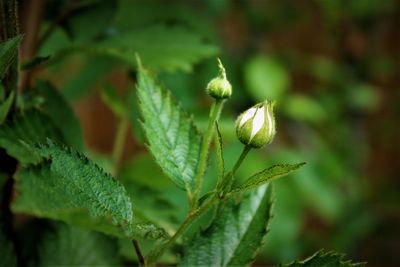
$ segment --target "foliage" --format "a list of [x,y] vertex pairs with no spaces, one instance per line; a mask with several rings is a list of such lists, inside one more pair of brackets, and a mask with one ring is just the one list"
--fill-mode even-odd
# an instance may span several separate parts
[[272,215],[272,185],[268,185],[259,188],[245,197],[238,203],[232,201],[218,211],[213,223],[209,228],[200,233],[192,240],[188,240],[185,249],[184,256],[179,264],[183,266],[248,266],[254,259],[256,254],[259,249],[268,230],[268,223]]
[[158,163],[177,186],[190,192],[194,190],[195,182],[195,175],[199,159],[201,137],[188,114],[179,107],[171,94],[156,83],[143,68],[139,73],[138,82],[138,95],[144,120],[143,126],[150,144],[150,149]]
[[[347,160],[357,154],[346,155],[346,145],[338,145],[338,154],[331,151],[332,144],[346,144],[341,136],[353,137],[343,119],[349,110],[373,112],[379,105],[379,98],[373,86],[351,75],[326,58],[312,55],[305,60],[295,53],[279,54],[273,49],[265,53],[261,33],[264,27],[249,32],[255,25],[268,25],[266,36],[273,35],[278,26],[286,27],[301,17],[288,2],[263,4],[253,10],[250,3],[206,2],[197,5],[175,1],[167,6],[158,1],[56,0],[32,10],[33,15],[44,16],[36,22],[37,36],[15,35],[1,28],[0,59],[0,184],[1,199],[0,224],[14,233],[0,232],[1,265],[102,265],[106,266],[171,264],[183,266],[248,266],[268,255],[268,263],[293,260],[312,248],[308,241],[320,235],[304,235],[302,248],[295,248],[301,230],[307,233],[309,216],[326,228],[333,228],[333,222],[341,219],[346,231],[339,229],[337,241],[347,233],[357,236],[357,225],[370,222],[364,219],[352,220],[361,212],[351,213],[361,198]],[[256,102],[268,103],[277,99],[277,139],[269,145],[275,134],[275,116],[271,108],[265,116],[256,116],[260,103],[248,122],[246,137],[268,140],[268,150],[258,149],[261,145],[240,144],[235,136],[233,115]],[[319,251],[308,259],[295,261],[284,266],[361,266],[346,260],[340,253]],[[341,99],[331,102],[328,91],[320,90],[312,96],[295,83],[297,72],[303,72],[320,82],[322,87],[339,88]],[[115,123],[92,111],[87,99],[96,100],[98,94],[115,118]],[[362,20],[371,16],[372,10],[352,2],[346,12]],[[99,150],[89,137],[92,133],[103,138],[109,131],[114,137],[107,136],[112,151]],[[216,72],[215,62],[205,60],[218,54],[222,57],[227,69],[218,58],[219,77],[208,85],[208,97],[202,89]],[[337,3],[315,3],[335,22]],[[15,14],[1,5],[0,18],[15,18]],[[254,34],[260,39],[247,41],[239,40]],[[287,175],[297,175],[294,179],[276,179]],[[349,177],[348,181],[340,183],[336,177]],[[89,119],[78,120],[86,113],[92,113]],[[88,124],[102,127],[87,131]],[[257,14],[266,9],[267,19]],[[25,58],[23,63],[18,56],[18,48]],[[220,42],[219,33],[229,43]],[[217,17],[221,23],[213,29]],[[135,142],[126,143],[128,135]],[[34,225],[37,219],[43,226]],[[349,191],[344,199],[342,191]],[[385,6],[379,12],[388,12]],[[204,111],[210,106],[209,115]]]
[[106,266],[120,266],[121,262],[117,253],[118,248],[113,239],[99,233],[83,230],[79,228],[73,227],[60,223],[54,225],[54,229],[46,233],[40,245],[39,252],[39,261],[41,266],[63,265],[70,266],[93,266],[97,265]]
[[326,252],[322,250],[316,253],[310,257],[304,260],[295,261],[292,263],[282,266],[293,267],[302,267],[300,266],[309,267],[324,267],[333,266],[346,267],[365,266],[365,263],[353,263],[349,260],[344,260],[344,255],[339,253],[333,252]]

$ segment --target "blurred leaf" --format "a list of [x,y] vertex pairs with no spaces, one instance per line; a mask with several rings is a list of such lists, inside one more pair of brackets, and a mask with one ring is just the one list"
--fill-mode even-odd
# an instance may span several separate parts
[[334,252],[333,251],[327,252],[326,252],[322,250],[316,253],[312,256],[304,260],[299,261],[295,261],[292,263],[286,265],[282,265],[280,266],[295,267],[303,267],[301,266],[308,267],[349,267],[364,266],[367,264],[363,263],[352,263],[352,262],[348,260],[344,260],[344,255],[340,253]]
[[376,88],[371,85],[365,84],[355,84],[351,86],[350,87],[348,91],[348,97],[347,95],[348,100],[352,106],[358,109],[366,111],[375,111],[378,107],[380,103],[380,96],[377,91]]
[[139,72],[137,89],[140,102],[140,106],[144,120],[143,127],[146,133],[150,146],[150,150],[154,156],[157,162],[163,170],[177,186],[189,192],[193,190],[199,157],[201,138],[192,120],[186,112],[180,108],[169,92],[156,83],[154,79],[148,74],[146,70],[141,69]]
[[16,258],[14,247],[11,241],[7,239],[7,238],[2,228],[3,228],[1,224],[0,225],[0,249],[1,253],[0,260],[0,266],[15,267],[17,267],[17,256]]
[[32,148],[35,143],[44,143],[48,137],[61,142],[65,139],[62,134],[53,123],[51,118],[35,109],[31,109],[26,111],[24,115],[19,115],[8,121],[0,127],[0,147],[4,148],[9,155],[16,158],[21,164],[36,163],[40,160],[40,156]]
[[0,81],[0,102],[3,102],[6,94],[5,88],[4,87],[1,83]]
[[102,87],[101,94],[102,99],[104,103],[106,103],[108,107],[112,110],[115,115],[122,118],[126,116],[128,111],[126,106],[121,98],[116,92],[115,88],[111,85],[107,85]]
[[57,223],[53,231],[45,233],[44,237],[39,249],[39,266],[119,266],[123,266],[118,256],[118,249],[115,240],[102,234],[85,230],[59,223]]
[[296,95],[292,95],[288,96],[288,97],[284,103],[285,104],[284,108],[287,115],[294,119],[303,121],[316,123],[324,120],[327,116],[326,110],[324,108],[319,102],[307,96],[298,94]]
[[231,191],[232,193],[241,192],[251,189],[272,181],[273,180],[281,177],[287,175],[293,171],[294,171],[305,165],[305,161],[301,163],[293,164],[285,164],[275,165],[256,174],[252,176],[243,184],[235,188]]
[[11,91],[10,95],[7,98],[4,102],[0,103],[0,125],[3,123],[6,118],[9,111],[13,103],[14,99],[14,91]]
[[216,30],[208,12],[202,12],[203,8],[196,5],[192,5],[188,2],[172,1],[166,5],[161,1],[135,0],[137,1],[125,0],[118,0],[118,7],[113,25],[117,30],[126,31],[143,28],[158,22],[169,24],[174,24],[183,25],[195,32],[201,33],[201,35],[208,39],[214,37]]
[[18,46],[22,39],[21,35],[9,39],[4,42],[0,43],[0,80],[2,80],[8,69],[11,64],[16,60],[18,53]]
[[289,78],[288,74],[286,70],[277,60],[272,57],[262,56],[254,57],[245,65],[244,76],[246,84],[246,87],[250,94],[256,102],[260,102],[266,100],[279,100],[285,94],[289,84]]
[[115,12],[116,11],[117,1],[89,0],[80,0],[75,6],[75,7],[68,18],[63,24],[64,28],[72,39],[76,41],[82,42],[86,42],[91,40],[98,36],[100,33],[104,32],[107,27],[111,22]]
[[60,129],[63,134],[66,144],[71,146],[78,150],[83,151],[84,149],[84,142],[82,132],[80,127],[80,123],[74,112],[70,106],[57,89],[52,85],[48,82],[42,81],[38,81],[36,88],[40,95],[44,97],[45,101],[42,107],[43,111],[50,117],[56,126]]
[[148,66],[155,69],[172,71],[177,70],[191,71],[192,65],[205,58],[210,57],[216,54],[218,50],[216,46],[207,43],[202,40],[202,37],[191,31],[182,27],[175,26],[169,27],[163,25],[159,25],[140,29],[140,30],[129,32],[114,36],[98,44],[96,53],[112,56],[120,59],[126,62],[132,66],[136,66],[135,53],[139,54],[144,65]]
[[18,185],[19,196],[13,204],[13,209],[16,211],[57,219],[57,213],[70,210],[87,210],[92,217],[110,219],[112,223],[120,227],[125,232],[127,236],[131,235],[131,225],[133,220],[132,207],[130,199],[122,185],[115,180],[108,174],[104,173],[98,166],[93,163],[82,154],[69,148],[63,148],[48,140],[48,143],[35,148],[38,154],[48,160],[37,166],[30,166],[20,171],[17,181]]
[[89,92],[94,89],[98,81],[102,81],[107,74],[111,71],[114,66],[115,61],[110,58],[91,56],[84,56],[84,57],[69,59],[72,61],[80,61],[82,64],[78,68],[77,72],[70,74],[64,82],[64,83],[61,87],[63,94],[69,102],[77,99],[85,95]]
[[272,185],[268,184],[257,189],[243,198],[238,204],[231,202],[219,213],[210,227],[197,235],[194,239],[185,244],[184,255],[179,266],[243,266],[250,265],[254,260],[266,234],[268,225],[271,218],[272,198]]
[[21,67],[22,70],[28,70],[33,69],[39,67],[44,63],[48,61],[50,58],[50,56],[36,56],[38,57],[34,57],[34,58],[23,63]]

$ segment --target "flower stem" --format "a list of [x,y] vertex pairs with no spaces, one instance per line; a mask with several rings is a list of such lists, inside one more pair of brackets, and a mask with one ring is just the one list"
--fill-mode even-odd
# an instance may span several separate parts
[[208,126],[206,131],[203,137],[200,154],[200,159],[197,171],[196,181],[194,193],[191,201],[191,205],[192,209],[196,208],[201,188],[203,176],[204,176],[205,170],[208,154],[210,144],[213,134],[215,127],[215,123],[219,118],[222,108],[223,108],[224,100],[216,99],[214,102],[210,111]]
[[220,198],[223,198],[226,192],[230,190],[233,183],[234,177],[235,174],[238,169],[244,160],[251,149],[251,147],[249,146],[244,146],[244,147],[239,157],[231,171],[227,173],[223,180],[217,185],[217,191],[219,192]]
[[120,163],[124,149],[124,145],[129,124],[127,118],[121,118],[118,125],[115,139],[112,152],[113,172],[113,176],[117,176],[120,164]]

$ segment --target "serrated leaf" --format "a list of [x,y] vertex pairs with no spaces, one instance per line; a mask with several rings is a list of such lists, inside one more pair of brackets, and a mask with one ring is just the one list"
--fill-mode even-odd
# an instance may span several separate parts
[[65,139],[62,134],[52,122],[51,118],[36,109],[26,110],[25,115],[19,115],[3,124],[0,128],[0,147],[4,148],[8,154],[19,160],[22,164],[35,163],[40,161],[40,157],[33,149],[33,145],[37,143],[45,143],[47,138],[50,138],[61,142]]
[[93,218],[107,219],[111,220],[113,224],[119,226],[128,235],[130,235],[130,228],[133,221],[132,206],[130,199],[122,185],[80,153],[71,149],[64,148],[50,141],[46,144],[36,148],[38,154],[48,160],[37,166],[31,166],[21,170],[18,176],[18,186],[19,196],[13,205],[13,209],[17,211],[29,213],[42,217],[56,217],[60,212],[64,212],[70,210],[86,210]]
[[241,185],[233,189],[231,192],[234,193],[245,191],[252,189],[269,182],[273,180],[281,177],[287,175],[293,171],[294,171],[305,165],[305,161],[301,163],[293,164],[281,164],[275,165],[260,172],[252,176]]
[[0,227],[0,266],[4,266],[11,267],[17,266],[17,259],[15,253],[14,247],[11,241],[7,239],[3,230],[3,228],[1,224]]
[[46,232],[40,245],[39,250],[39,266],[119,266],[123,266],[118,255],[118,247],[115,240],[102,234],[66,225],[66,224],[59,223],[55,225],[54,230]]
[[168,27],[164,25],[157,25],[151,27],[143,28],[139,30],[128,32],[113,37],[98,45],[99,48],[106,49],[102,51],[121,59],[131,65],[136,66],[135,53],[140,54],[143,63],[147,66],[157,69],[173,71],[178,70],[191,71],[192,65],[198,62],[202,59],[215,55],[218,51],[217,47],[207,43],[202,40],[202,36],[182,27],[176,26],[172,27]]
[[237,204],[232,201],[225,206],[222,211],[218,214],[215,220],[207,230],[201,233],[185,245],[184,255],[180,263],[181,266],[248,266],[254,259],[258,250],[262,244],[263,239],[267,232],[267,227],[271,217],[271,213],[272,205],[271,201],[272,193],[272,185],[268,184],[247,195]]
[[310,257],[304,260],[298,260],[286,265],[281,265],[279,266],[294,267],[354,267],[365,266],[365,263],[353,263],[349,260],[344,260],[344,254],[339,253],[332,251],[326,252],[322,250],[316,253]]
[[2,124],[7,116],[8,113],[12,105],[14,98],[14,91],[11,91],[10,95],[9,95],[5,101],[0,104],[0,124]]
[[64,138],[66,144],[75,148],[81,151],[84,149],[84,142],[82,133],[79,121],[74,112],[70,106],[60,93],[53,85],[48,82],[44,81],[38,81],[37,86],[37,90],[41,96],[43,96],[45,100],[42,106],[43,111],[51,118],[54,124],[60,129],[63,134]]
[[140,69],[138,77],[138,83],[137,88],[140,106],[144,120],[143,126],[149,143],[150,150],[158,163],[165,172],[177,186],[188,191],[192,191],[195,183],[195,176],[199,159],[201,137],[189,115],[180,107],[167,90],[163,88],[150,76],[146,70]]
[[0,43],[0,80],[3,79],[3,78],[7,71],[10,65],[16,60],[18,52],[18,46],[21,40],[22,40],[22,36],[17,36],[9,39],[4,42]]

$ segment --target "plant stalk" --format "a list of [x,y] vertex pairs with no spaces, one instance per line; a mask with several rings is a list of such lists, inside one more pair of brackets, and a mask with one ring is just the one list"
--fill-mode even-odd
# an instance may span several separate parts
[[201,188],[203,176],[204,176],[210,143],[212,138],[215,127],[215,123],[219,118],[222,108],[223,108],[224,100],[216,99],[214,102],[210,111],[209,119],[207,129],[203,137],[200,154],[200,159],[197,171],[195,190],[191,202],[191,209],[195,209],[198,204],[198,200]]
[[124,150],[124,146],[128,129],[129,123],[127,118],[121,118],[118,125],[115,139],[112,152],[113,172],[113,176],[115,177],[118,173],[120,165],[120,163]]
[[137,240],[133,239],[132,242],[133,245],[137,256],[138,257],[139,265],[140,266],[146,266],[145,260],[140,248],[139,244]]
[[244,147],[238,159],[234,165],[234,166],[230,172],[228,172],[222,180],[218,182],[217,187],[217,191],[219,195],[220,198],[223,198],[226,192],[230,190],[233,183],[234,177],[235,174],[238,169],[246,157],[251,148],[250,146],[244,146]]

